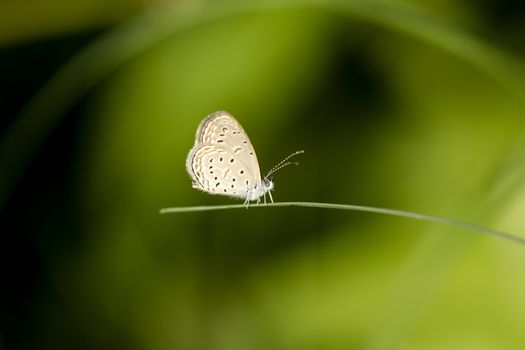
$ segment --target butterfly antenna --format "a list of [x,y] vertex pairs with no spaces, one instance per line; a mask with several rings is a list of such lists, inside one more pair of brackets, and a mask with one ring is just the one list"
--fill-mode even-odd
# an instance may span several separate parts
[[280,162],[277,164],[267,173],[266,178],[267,178],[272,174],[281,169],[287,166],[292,164],[297,165],[300,163],[296,162],[289,161],[289,159],[299,154],[305,153],[304,152],[304,150],[299,150],[289,155]]

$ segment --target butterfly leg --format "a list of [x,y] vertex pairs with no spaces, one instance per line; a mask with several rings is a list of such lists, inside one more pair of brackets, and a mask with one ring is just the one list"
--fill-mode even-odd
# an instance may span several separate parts
[[245,205],[246,209],[248,209],[250,202],[251,195],[251,191],[248,189],[247,188],[246,194],[246,198],[243,204]]
[[268,193],[271,203],[274,203],[271,193],[271,191],[268,191]]

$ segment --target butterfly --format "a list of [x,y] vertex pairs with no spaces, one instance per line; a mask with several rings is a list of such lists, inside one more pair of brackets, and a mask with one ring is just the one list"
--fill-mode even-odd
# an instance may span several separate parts
[[276,171],[288,165],[298,163],[287,161],[292,157],[305,151],[300,150],[291,154],[271,169],[265,177],[261,175],[258,161],[254,148],[242,126],[232,115],[225,111],[218,111],[206,117],[198,127],[193,148],[189,151],[186,161],[186,168],[192,180],[193,188],[212,194],[223,195],[241,199],[247,204],[252,201],[260,202],[262,196],[266,204],[266,193],[273,203],[271,192],[275,187],[270,175]]

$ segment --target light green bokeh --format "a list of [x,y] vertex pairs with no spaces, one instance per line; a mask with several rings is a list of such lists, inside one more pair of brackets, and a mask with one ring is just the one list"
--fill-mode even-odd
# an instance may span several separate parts
[[[96,345],[119,335],[139,349],[392,349],[522,349],[525,340],[519,328],[525,322],[524,281],[525,258],[522,247],[464,231],[366,214],[342,214],[309,209],[279,209],[159,216],[157,211],[164,206],[233,202],[194,191],[183,164],[199,121],[218,108],[230,111],[242,122],[256,148],[263,169],[268,169],[286,153],[302,147],[306,152],[299,167],[286,169],[276,175],[277,200],[317,200],[385,206],[432,213],[504,228],[519,234],[523,226],[523,157],[515,156],[525,133],[524,101],[498,75],[489,56],[465,60],[465,53],[479,52],[468,46],[465,51],[461,35],[446,51],[429,38],[431,31],[407,37],[411,23],[398,32],[363,21],[351,20],[334,11],[294,9],[286,11],[265,11],[222,17],[171,35],[127,61],[90,95],[87,123],[80,126],[82,140],[78,157],[85,172],[80,201],[86,206],[86,241],[81,253],[51,272],[87,337]],[[350,110],[339,110],[318,97],[331,88],[327,84],[338,45],[364,50],[391,99],[377,100],[383,106],[360,117],[359,96],[348,95]],[[376,1],[362,13],[373,13]],[[308,113],[312,100],[319,109]]]
[[[214,110],[225,109],[235,114],[248,130],[263,164],[267,164],[268,150],[280,149],[276,142],[285,138],[307,149],[301,167],[282,177],[295,183],[296,195],[306,198],[320,186],[330,186],[351,203],[355,182],[372,193],[370,200],[387,202],[392,206],[465,218],[483,211],[487,179],[522,133],[520,101],[468,66],[444,53],[384,31],[384,40],[378,38],[373,47],[396,93],[396,107],[384,120],[379,120],[359,143],[369,163],[356,169],[345,156],[347,144],[343,130],[326,128],[313,139],[281,134],[295,123],[331,123],[331,116],[304,115],[297,121],[288,119],[304,96],[309,96],[327,67],[326,37],[331,28],[325,15],[317,17],[308,12],[280,12],[230,18],[227,22],[213,23],[174,37],[126,65],[97,96],[96,127],[90,130],[92,148],[89,196],[92,206],[107,214],[93,238],[93,261],[105,261],[106,269],[93,269],[93,295],[100,297],[117,323],[122,324],[149,350],[175,344],[180,348],[244,349],[249,348],[301,349],[320,348],[387,348],[391,345],[418,349],[453,348],[519,348],[523,336],[495,327],[502,319],[510,325],[523,323],[522,313],[512,313],[513,307],[520,307],[521,283],[505,291],[499,279],[518,279],[525,264],[518,247],[503,249],[511,264],[500,261],[504,243],[456,230],[441,235],[441,229],[426,230],[426,225],[373,218],[338,218],[336,227],[321,219],[314,237],[272,252],[264,259],[250,258],[241,250],[256,251],[257,245],[301,235],[296,228],[317,220],[302,213],[243,212],[164,218],[155,217],[160,206],[229,201],[193,191],[183,165],[199,120]],[[107,298],[96,291],[100,272],[109,283]],[[120,228],[111,224],[123,215],[128,224]],[[203,260],[202,240],[207,241],[210,256]],[[320,174],[312,183],[310,168]],[[130,293],[130,285],[136,297],[119,298]],[[388,315],[389,309],[408,312]],[[497,260],[499,266],[487,262]]]

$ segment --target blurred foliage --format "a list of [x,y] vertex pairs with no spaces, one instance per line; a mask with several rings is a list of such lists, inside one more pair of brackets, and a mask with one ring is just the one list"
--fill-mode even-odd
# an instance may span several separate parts
[[525,247],[457,229],[362,213],[352,214],[305,208],[251,208],[247,210],[159,216],[161,207],[235,202],[194,191],[183,164],[198,124],[205,115],[222,108],[236,116],[251,136],[263,172],[295,149],[306,149],[300,165],[277,172],[274,199],[361,204],[419,211],[467,220],[512,232],[523,237],[525,198],[525,84],[523,67],[525,8],[518,1],[394,1],[218,1],[142,2],[134,1],[6,1],[0,4],[0,72],[3,78],[0,97],[0,193],[3,273],[0,347],[8,349],[478,349],[524,349]]

